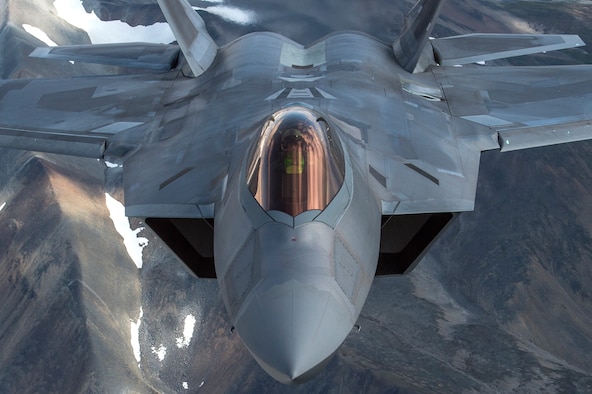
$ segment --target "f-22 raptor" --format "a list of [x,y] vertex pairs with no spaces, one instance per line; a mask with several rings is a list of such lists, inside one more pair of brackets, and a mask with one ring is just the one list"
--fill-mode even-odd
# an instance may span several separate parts
[[481,151],[490,150],[508,151],[592,138],[592,65],[535,67],[478,66],[473,63],[585,45],[577,35],[474,34],[432,39],[430,35],[444,1],[419,0],[411,10],[399,38],[392,44],[358,32],[337,32],[306,46],[272,32],[249,33],[219,48],[208,32],[202,19],[185,0],[157,0],[178,42],[169,46],[139,43],[39,48],[32,56],[119,65],[152,70],[138,74],[53,80],[0,81],[0,146],[109,160],[123,163],[126,215],[143,219],[199,278],[217,278],[225,306],[239,336],[262,368],[281,383],[303,382],[322,369],[354,327],[375,275],[404,275],[412,270],[438,235],[458,213],[473,210]]

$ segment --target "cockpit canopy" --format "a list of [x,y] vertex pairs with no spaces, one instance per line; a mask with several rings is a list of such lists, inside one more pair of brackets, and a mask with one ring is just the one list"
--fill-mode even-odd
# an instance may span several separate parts
[[293,106],[274,113],[261,129],[261,134],[248,162],[247,182],[251,192],[260,205],[266,210],[278,210],[294,216],[309,210],[324,210],[343,184],[345,171],[343,151],[338,139],[333,136],[327,122],[310,109],[299,106]]

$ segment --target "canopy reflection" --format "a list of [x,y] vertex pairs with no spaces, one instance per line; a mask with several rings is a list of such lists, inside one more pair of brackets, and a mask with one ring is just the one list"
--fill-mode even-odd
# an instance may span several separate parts
[[332,135],[328,124],[314,112],[304,107],[294,106],[279,111],[272,115],[262,128],[259,140],[249,160],[247,176],[247,181],[250,191],[261,206],[266,210],[278,210],[294,216],[309,210],[323,210],[333,198],[343,184],[345,168],[342,148],[339,143]]

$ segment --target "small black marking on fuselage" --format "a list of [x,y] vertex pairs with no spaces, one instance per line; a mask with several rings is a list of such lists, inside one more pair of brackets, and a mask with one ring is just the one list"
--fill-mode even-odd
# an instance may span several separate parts
[[406,166],[411,169],[428,179],[437,185],[439,185],[439,179],[411,163],[405,163],[405,167]]
[[378,172],[375,168],[370,165],[369,166],[369,171],[372,176],[384,187],[386,188],[387,187],[386,178],[385,176]]
[[159,190],[161,190],[172,183],[173,182],[189,172],[194,168],[192,167],[187,167],[168,179],[161,183],[159,187]]

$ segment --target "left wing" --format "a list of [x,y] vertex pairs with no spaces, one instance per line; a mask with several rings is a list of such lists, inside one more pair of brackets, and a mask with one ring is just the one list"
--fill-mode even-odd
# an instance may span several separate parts
[[169,74],[141,76],[114,76],[61,79],[45,79],[0,81],[0,146],[9,148],[22,149],[96,158],[102,158],[107,151],[114,156],[120,156],[141,141],[146,132],[158,124],[158,106],[165,91],[170,85]]

